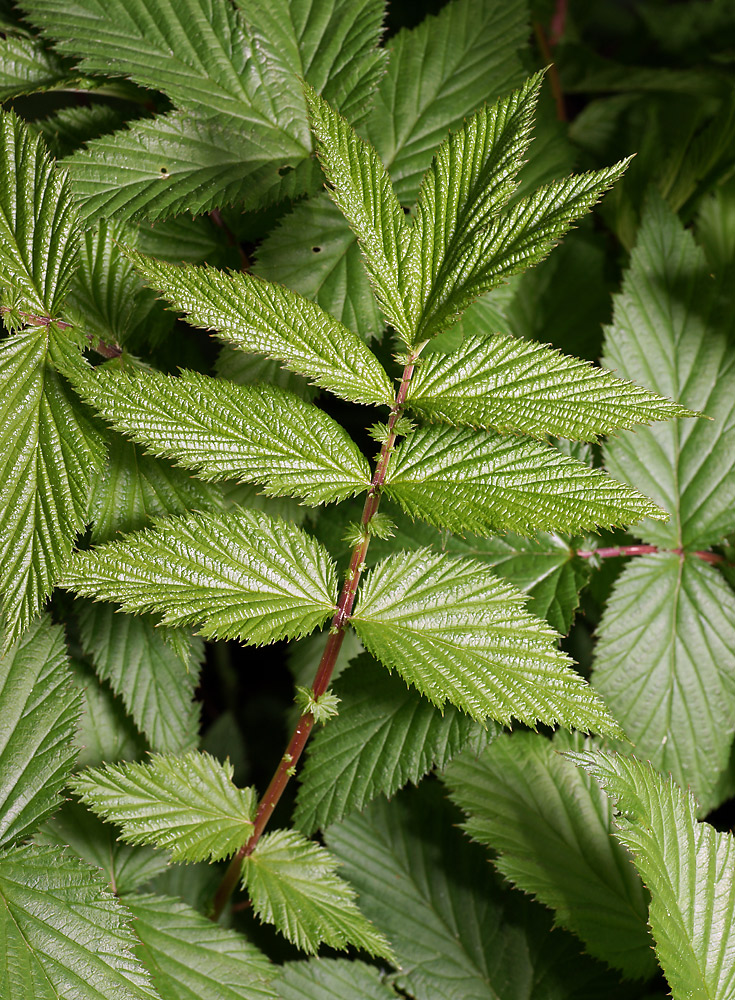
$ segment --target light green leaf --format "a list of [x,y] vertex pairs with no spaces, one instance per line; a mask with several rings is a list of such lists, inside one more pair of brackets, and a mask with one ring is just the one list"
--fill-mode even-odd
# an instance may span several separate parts
[[600,623],[592,680],[640,753],[662,772],[670,772],[683,787],[690,787],[706,812],[718,805],[718,779],[728,767],[735,725],[735,595],[715,569],[697,558],[665,553],[639,557],[629,562],[616,582]]
[[277,984],[280,1000],[396,1000],[397,995],[375,967],[362,962],[341,959],[317,958],[306,961],[289,962],[284,965]]
[[53,52],[44,47],[36,38],[8,35],[0,40],[0,102],[19,95],[54,89],[58,86],[75,82],[75,76],[64,62]]
[[71,780],[70,787],[94,813],[121,826],[121,836],[132,845],[146,844],[170,850],[172,861],[220,860],[234,853],[251,836],[257,794],[253,788],[237,789],[232,782],[233,769],[229,762],[221,763],[206,753],[191,752],[185,755],[162,754],[152,755],[148,763],[106,764],[100,768],[84,770]]
[[130,892],[166,870],[169,863],[166,854],[148,847],[132,847],[121,842],[118,838],[119,833],[113,825],[103,822],[81,804],[68,800],[59,812],[34,835],[33,842],[38,845],[62,849],[66,846],[80,859],[100,870],[112,891],[118,896]]
[[560,454],[557,450],[539,442],[464,429],[437,426],[421,428],[409,436],[394,452],[386,479],[385,493],[400,504],[408,514],[453,531],[486,534],[508,530],[530,535],[540,529],[571,531],[636,522],[647,516],[667,518],[667,514],[646,497],[585,464]]
[[[199,678],[199,666],[204,654],[203,643],[183,629],[157,629],[151,617],[135,617],[117,613],[113,605],[88,603],[83,606],[79,614],[80,640],[85,653],[101,679],[108,682],[115,693],[121,697],[127,711],[154,751],[182,753],[196,746],[198,740],[199,706],[193,699]],[[174,638],[184,653],[183,658],[172,642]]]
[[373,569],[363,583],[351,621],[366,648],[384,664],[398,672],[439,707],[448,700],[481,721],[488,716],[508,725],[514,717],[534,727],[539,721],[619,736],[621,731],[597,695],[571,667],[566,656],[555,647],[556,632],[523,609],[524,597],[480,562],[418,550],[389,557]]
[[8,284],[21,296],[22,307],[39,316],[55,318],[75,269],[79,236],[77,216],[68,182],[64,174],[56,170],[43,144],[13,112],[0,112],[0,175],[4,179],[0,194],[0,265],[4,273],[0,285]]
[[197,514],[160,521],[154,528],[134,533],[121,542],[109,543],[75,556],[63,584],[83,595],[120,603],[125,611],[136,613],[161,613],[164,625],[188,625],[201,623],[200,634],[210,638],[239,638],[254,645],[306,634],[322,624],[335,608],[337,591],[334,567],[325,549],[293,524],[258,512],[239,509],[218,516]]
[[348,122],[310,88],[306,88],[305,92],[320,161],[330,186],[329,192],[358,239],[373,289],[385,315],[400,336],[409,344],[413,342],[414,328],[409,292],[412,282],[404,266],[409,249],[410,231],[386,170],[376,150],[357,135]]
[[134,444],[111,432],[107,437],[109,444],[107,464],[96,477],[91,499],[92,537],[93,542],[110,541],[118,534],[139,529],[150,523],[150,519],[168,514],[184,514],[192,510],[221,510],[226,503],[217,486],[204,483],[166,461],[146,454]]
[[282,287],[242,273],[226,273],[212,269],[191,266],[175,267],[137,254],[131,255],[138,269],[151,284],[160,289],[176,307],[187,313],[187,318],[193,325],[215,330],[222,340],[246,351],[265,354],[283,361],[285,366],[340,396],[355,402],[392,404],[395,394],[387,375],[375,357],[358,337],[314,303]]
[[276,974],[277,968],[270,965],[264,955],[241,934],[220,927],[177,898],[146,895],[127,895],[123,902],[134,918],[134,930],[141,943],[137,951],[143,965],[150,971],[153,983],[161,1000],[275,1000],[279,994],[265,981]]
[[64,343],[52,328],[42,327],[9,337],[0,344],[0,590],[4,593],[3,610],[8,626],[6,641],[12,643],[41,609],[68,560],[76,534],[84,527],[93,477],[104,459],[100,441],[66,384],[51,365],[51,359],[75,354],[77,349]]
[[735,988],[735,934],[732,927],[735,910],[735,850],[732,834],[717,832],[710,824],[696,822],[697,805],[692,796],[678,787],[672,778],[657,773],[649,763],[622,755],[588,752],[569,755],[595,778],[617,804],[620,814],[616,821],[618,840],[632,853],[639,872],[652,894],[649,917],[659,960],[675,1000],[728,1000]]
[[6,1000],[57,1000],[61,997],[73,997],[78,1000],[159,1000],[146,971],[132,954],[136,941],[129,922],[129,914],[109,891],[98,872],[78,859],[66,857],[57,850],[30,845],[0,853],[0,937],[4,958],[0,971],[0,994]]
[[59,795],[76,757],[74,740],[81,699],[72,684],[62,629],[43,617],[32,624],[25,636],[0,658],[0,844],[7,844],[27,837],[62,801]]
[[467,338],[455,353],[430,355],[418,368],[410,383],[408,406],[430,419],[504,431],[515,431],[541,437],[549,434],[577,440],[591,440],[620,428],[693,414],[674,403],[631,383],[617,379],[610,372],[542,345],[501,334],[489,337],[475,336]]
[[614,299],[614,321],[606,333],[605,364],[708,416],[711,420],[677,422],[638,431],[634,436],[626,432],[608,442],[605,452],[606,465],[614,475],[639,487],[670,511],[673,517],[667,526],[646,522],[636,533],[646,541],[666,548],[705,549],[735,530],[735,351],[731,343],[731,316],[718,310],[716,288],[703,253],[659,197],[650,196],[621,292]]
[[304,951],[315,954],[322,943],[339,950],[346,950],[350,944],[373,955],[390,958],[392,953],[387,941],[358,910],[355,900],[356,894],[352,887],[336,874],[337,862],[324,847],[310,841],[294,830],[276,830],[262,837],[253,853],[246,858],[243,867],[243,883],[249,892],[254,912],[262,921],[274,924],[280,932]]
[[607,976],[604,968],[580,953],[579,942],[559,928],[551,933],[550,920],[542,907],[500,883],[479,846],[471,844],[456,827],[460,816],[442,796],[438,783],[423,782],[418,789],[401,792],[390,804],[379,799],[365,811],[329,828],[325,840],[343,864],[345,873],[360,894],[361,907],[388,936],[394,946],[399,970],[393,980],[402,992],[429,1000],[487,1000],[498,997],[504,1000],[559,998],[565,1000],[620,1000],[620,984]]
[[315,733],[310,740],[307,760],[301,772],[294,822],[306,834],[322,829],[352,812],[361,810],[378,794],[389,796],[409,782],[416,784],[432,767],[441,768],[467,745],[475,752],[496,736],[495,726],[484,728],[450,705],[442,714],[399,678],[389,674],[367,655],[361,655],[330,689],[340,698],[339,712],[336,718]]
[[495,866],[505,878],[556,911],[555,922],[578,934],[591,954],[622,970],[626,977],[647,979],[656,973],[656,965],[647,926],[648,897],[632,866],[628,852],[610,838],[613,821],[613,808],[594,781],[559,756],[559,750],[585,750],[585,739],[558,731],[553,742],[537,734],[520,732],[502,735],[479,754],[464,752],[450,763],[443,777],[454,800],[468,816],[463,826],[470,837],[496,851]]
[[327,414],[292,394],[271,385],[247,387],[186,370],[178,378],[149,370],[128,371],[116,365],[88,372],[88,376],[77,386],[83,396],[115,429],[127,435],[155,455],[169,458],[209,480],[235,479],[263,484],[268,495],[299,497],[312,505],[343,499],[368,489],[371,481],[370,466],[346,432]]

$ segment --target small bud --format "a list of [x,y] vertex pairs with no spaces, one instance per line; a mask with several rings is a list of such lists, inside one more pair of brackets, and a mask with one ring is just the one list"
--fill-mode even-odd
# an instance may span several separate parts
[[295,703],[302,714],[309,713],[313,716],[315,723],[324,723],[330,718],[338,714],[338,705],[341,700],[329,690],[323,693],[319,698],[315,699],[311,690],[304,687],[296,687]]

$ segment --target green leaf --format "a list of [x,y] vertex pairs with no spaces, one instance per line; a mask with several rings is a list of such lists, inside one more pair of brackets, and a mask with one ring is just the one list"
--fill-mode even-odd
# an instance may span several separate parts
[[416,784],[432,768],[441,768],[467,745],[476,751],[496,736],[495,726],[485,729],[450,705],[441,715],[429,702],[364,654],[335,683],[331,690],[340,697],[339,715],[311,737],[306,763],[301,772],[294,822],[306,834],[322,829],[352,812],[361,810],[379,794],[389,796],[409,782]]
[[475,336],[467,338],[455,353],[430,355],[417,369],[409,387],[408,406],[430,419],[504,431],[515,431],[540,437],[550,434],[577,440],[591,440],[621,428],[693,414],[674,403],[631,383],[617,379],[610,372],[542,345],[500,334],[489,337]]
[[334,568],[325,549],[294,525],[259,512],[239,509],[218,516],[197,514],[160,521],[154,528],[136,532],[119,542],[109,543],[75,556],[63,584],[83,595],[120,603],[125,611],[136,613],[157,612],[165,625],[188,625],[201,623],[200,634],[210,638],[238,638],[256,644],[303,635],[320,626],[335,608],[337,591]]
[[[122,127],[131,120],[139,116],[143,109],[132,100],[126,101],[121,93],[119,98],[114,104],[94,103],[87,105],[72,105],[61,108],[44,118],[35,121],[31,124],[43,138],[53,156],[58,159],[68,156],[84,143]],[[135,96],[135,91],[131,84],[131,98]],[[85,81],[89,85],[93,81]]]
[[452,1000],[489,1000],[490,996],[513,1000],[518,997],[587,1000],[591,997],[620,1000],[620,984],[608,978],[603,968],[580,952],[579,942],[559,928],[551,933],[550,920],[542,907],[499,883],[479,846],[471,844],[455,826],[460,817],[442,797],[436,783],[424,782],[418,789],[401,792],[392,803],[378,800],[365,811],[331,827],[326,834],[327,843],[344,865],[344,872],[360,893],[361,907],[387,935],[394,947],[399,971],[394,978],[397,988],[411,996]]
[[[115,693],[119,695],[139,730],[145,734],[152,749],[161,752],[182,753],[196,746],[198,740],[199,706],[194,700],[194,691],[198,684],[200,663],[203,658],[203,644],[185,631],[158,629],[150,617],[139,618],[117,613],[113,605],[88,603],[79,612],[80,640],[85,653],[101,679],[107,681]],[[177,639],[184,652],[183,658],[172,644],[171,638]]]
[[274,359],[242,351],[223,344],[215,362],[215,373],[219,376],[241,385],[255,385],[265,383],[288,391],[307,401],[312,401],[319,391],[317,387],[309,384],[303,376],[290,372]]
[[57,850],[29,845],[0,853],[0,939],[3,943],[4,960],[0,969],[0,994],[7,1000],[56,1000],[61,997],[73,997],[77,1000],[159,1000],[144,969],[133,955],[136,940],[130,926],[127,912],[110,892],[97,871],[77,859],[65,857]]
[[146,743],[125,711],[119,698],[114,697],[108,685],[101,683],[90,665],[79,661],[72,661],[75,685],[82,695],[82,707],[76,743],[79,753],[77,760],[79,767],[98,765],[105,761],[112,761],[140,759],[148,749]]
[[169,862],[165,853],[146,847],[132,847],[121,842],[115,827],[100,820],[79,803],[68,801],[59,812],[34,835],[33,842],[37,845],[62,849],[67,846],[77,857],[100,870],[112,891],[119,896],[134,890],[167,869]]
[[552,742],[537,734],[520,732],[502,735],[479,754],[465,752],[451,762],[443,776],[454,800],[468,817],[463,826],[471,838],[498,853],[493,862],[500,873],[513,884],[556,911],[555,922],[579,935],[589,953],[620,969],[628,978],[650,978],[657,970],[647,925],[648,897],[631,865],[629,853],[609,837],[613,822],[613,808],[594,781],[560,757],[559,750],[584,750],[585,739],[559,731]]
[[0,741],[0,844],[6,844],[26,838],[63,801],[59,796],[76,757],[74,740],[81,699],[72,684],[62,627],[53,626],[45,616],[32,624],[25,636],[0,658],[0,715],[2,722]]
[[0,40],[0,101],[4,102],[10,98],[20,95],[53,89],[58,86],[75,82],[75,76],[64,62],[53,52],[48,50],[36,38],[8,35]]
[[616,838],[632,853],[637,868],[652,895],[649,918],[659,960],[675,1000],[697,997],[726,1000],[735,990],[735,936],[732,923],[735,910],[735,851],[732,834],[717,832],[711,825],[697,822],[695,798],[677,786],[673,779],[657,773],[650,764],[625,755],[586,752],[569,756],[597,780],[619,807]]
[[146,895],[127,895],[123,902],[134,918],[133,928],[141,943],[137,951],[142,963],[150,972],[160,1000],[267,1000],[280,995],[265,981],[276,973],[263,954],[241,934],[220,927],[177,898]]
[[3,610],[8,626],[6,637],[8,645],[17,638],[39,611],[65,566],[76,534],[84,527],[93,477],[104,457],[99,438],[73,398],[70,391],[50,363],[52,359],[76,353],[76,349],[60,341],[52,328],[43,327],[8,337],[0,345],[0,590],[4,593]]
[[11,112],[0,112],[0,174],[4,180],[0,198],[0,265],[4,273],[1,284],[9,283],[19,294],[24,308],[40,316],[55,318],[75,269],[79,236],[77,216],[68,182],[64,174],[56,170],[41,140],[30,133],[24,122]]
[[279,359],[292,371],[305,375],[318,385],[354,402],[393,404],[394,392],[387,375],[375,357],[358,337],[314,303],[282,287],[242,273],[226,273],[209,268],[176,267],[131,253],[137,268],[150,283],[161,290],[174,305],[187,313],[187,318],[193,325],[215,330],[221,339],[245,351],[261,353]]
[[557,450],[539,442],[451,427],[425,427],[411,434],[394,452],[386,479],[385,493],[411,515],[452,531],[486,534],[508,530],[529,534],[543,529],[569,531],[632,523],[647,516],[667,518],[667,514],[647,498],[586,464],[559,454]]
[[735,356],[730,337],[730,317],[717,309],[716,287],[703,254],[677,219],[656,195],[649,199],[621,292],[614,299],[614,320],[606,333],[605,364],[631,379],[640,380],[691,409],[703,412],[710,420],[675,422],[610,439],[605,450],[606,465],[613,474],[642,489],[673,513],[668,525],[645,523],[636,533],[647,542],[667,548],[705,549],[735,530]]
[[280,932],[304,951],[315,955],[321,943],[344,951],[350,944],[374,955],[390,958],[392,953],[387,941],[359,911],[355,902],[356,892],[336,874],[337,862],[324,847],[309,841],[295,830],[276,830],[262,837],[253,853],[246,857],[243,868],[243,883],[249,892],[254,912],[262,921],[274,924]]
[[600,691],[640,753],[662,772],[670,772],[683,787],[690,787],[706,812],[718,805],[717,790],[719,776],[729,768],[731,743],[735,732],[735,654],[731,637],[735,634],[735,595],[715,569],[697,558],[662,553],[633,559],[618,577],[599,626],[592,684]]
[[397,995],[375,967],[356,960],[318,958],[307,961],[288,962],[284,965],[277,984],[279,996],[282,1000],[396,1000]]
[[441,707],[448,700],[481,721],[488,716],[508,725],[513,717],[533,726],[539,721],[619,736],[621,731],[602,702],[555,646],[556,634],[543,622],[524,611],[522,595],[478,561],[419,551],[391,556],[373,569],[363,583],[351,621],[368,651]]
[[164,456],[210,480],[235,479],[263,484],[268,495],[299,497],[311,504],[341,500],[366,490],[371,482],[370,466],[346,432],[327,414],[290,393],[269,385],[248,387],[185,370],[177,378],[149,370],[128,371],[116,365],[92,371],[78,387],[84,398],[117,430],[129,436],[156,456]]
[[410,277],[404,267],[409,250],[410,230],[385,168],[376,150],[356,134],[348,122],[310,88],[306,88],[305,93],[320,162],[330,185],[329,192],[358,239],[373,289],[385,315],[400,336],[409,344],[413,342],[414,323],[408,298]]
[[120,533],[139,529],[150,523],[150,519],[168,514],[184,514],[192,510],[221,510],[226,502],[216,486],[204,483],[166,461],[145,454],[139,447],[110,432],[107,464],[96,477],[91,499],[92,537],[93,542],[109,541]]
[[100,768],[85,770],[71,780],[70,787],[94,813],[121,826],[121,836],[132,845],[146,844],[170,850],[172,861],[220,860],[233,854],[251,836],[257,795],[253,788],[237,789],[232,782],[233,769],[229,762],[221,763],[206,753],[191,752],[182,756],[158,754],[152,755],[148,763],[106,764]]

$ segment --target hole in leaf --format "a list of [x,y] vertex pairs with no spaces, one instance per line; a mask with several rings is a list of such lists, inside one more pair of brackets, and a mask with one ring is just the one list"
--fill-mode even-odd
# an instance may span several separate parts
[[313,253],[320,253],[322,248],[318,246],[313,246],[312,249]]
[[293,171],[293,167],[289,165],[285,165],[281,167],[277,171],[279,176],[284,176]]

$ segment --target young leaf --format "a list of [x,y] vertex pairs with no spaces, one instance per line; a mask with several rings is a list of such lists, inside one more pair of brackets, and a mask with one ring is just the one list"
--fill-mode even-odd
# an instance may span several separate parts
[[652,895],[649,918],[656,945],[657,956],[676,1000],[698,997],[726,1000],[735,990],[735,935],[732,928],[735,911],[735,845],[731,834],[717,832],[710,824],[696,822],[697,805],[692,795],[681,789],[672,778],[661,775],[649,764],[632,757],[588,751],[568,755],[600,783],[619,808],[616,837],[632,854],[637,868]]
[[266,923],[271,923],[302,950],[315,954],[322,943],[339,950],[345,950],[351,944],[373,955],[390,958],[392,953],[387,941],[358,910],[353,889],[336,874],[337,862],[324,847],[309,841],[295,830],[277,830],[262,837],[253,853],[246,858],[243,869],[243,882],[249,893],[255,914]]
[[0,854],[0,938],[3,942],[4,959],[0,967],[0,995],[6,1000],[52,1000],[72,996],[81,1000],[112,1000],[119,997],[128,1000],[159,1000],[146,971],[133,955],[136,939],[130,927],[127,912],[110,892],[98,872],[78,859],[66,857],[56,849],[26,845]]
[[286,367],[342,397],[355,402],[393,404],[394,392],[387,375],[373,354],[358,337],[314,303],[282,287],[242,273],[226,273],[213,269],[190,266],[176,267],[131,252],[131,257],[142,275],[177,307],[187,313],[187,318],[193,325],[216,330],[221,339],[245,351],[261,353],[282,360]]
[[135,617],[117,613],[113,605],[88,603],[83,606],[79,614],[80,639],[83,649],[101,679],[107,681],[115,693],[121,696],[126,709],[141,732],[145,734],[152,749],[159,752],[182,753],[197,745],[198,740],[199,706],[194,700],[194,692],[198,683],[199,665],[203,657],[203,644],[182,629],[167,631],[180,633],[176,637],[185,650],[183,658],[172,644],[166,629],[157,629],[151,617]]
[[154,528],[136,532],[119,542],[107,543],[91,551],[76,553],[62,585],[83,595],[120,603],[125,611],[136,613],[157,612],[167,626],[201,623],[200,634],[212,638],[240,638],[255,645],[306,634],[321,625],[335,608],[337,591],[334,567],[325,549],[293,524],[255,511],[238,509],[218,516],[197,514],[160,521]]
[[363,583],[351,621],[366,648],[390,669],[395,669],[439,707],[448,700],[481,721],[488,716],[508,725],[514,717],[534,727],[538,721],[620,736],[622,732],[599,698],[556,647],[556,634],[543,622],[524,611],[523,596],[477,561],[433,554],[427,550],[394,555],[376,566]]
[[577,440],[592,440],[620,428],[693,414],[682,407],[641,387],[614,377],[610,372],[542,345],[498,333],[493,336],[472,336],[465,339],[460,349],[452,354],[432,354],[415,371],[409,389],[408,406],[429,419],[544,437],[549,434]]
[[520,732],[502,735],[478,755],[465,752],[450,762],[443,779],[468,818],[463,825],[470,837],[496,851],[495,866],[505,878],[556,911],[556,922],[579,935],[589,953],[620,969],[628,978],[651,978],[656,968],[648,926],[648,896],[631,866],[629,853],[609,837],[613,821],[612,807],[595,782],[560,757],[559,750],[584,750],[585,739],[558,731],[552,742],[537,734]]
[[70,787],[94,813],[121,826],[121,836],[132,845],[147,844],[170,850],[172,861],[220,860],[234,853],[250,836],[256,804],[256,794],[254,788],[238,789],[232,783],[233,768],[229,762],[221,763],[206,753],[191,752],[183,756],[154,754],[148,763],[106,764],[100,768],[84,770],[71,780]]
[[390,675],[367,655],[362,655],[337,680],[332,689],[340,698],[339,715],[311,738],[306,763],[301,772],[294,822],[306,835],[323,828],[356,810],[360,811],[379,794],[389,796],[410,781],[416,784],[432,767],[441,768],[467,745],[476,751],[496,736],[496,729],[491,724],[486,730],[450,705],[442,714],[400,679]]
[[443,796],[436,783],[424,782],[418,789],[401,792],[391,804],[378,799],[367,810],[331,827],[326,833],[327,844],[343,864],[346,875],[359,891],[362,908],[388,936],[394,947],[399,970],[393,979],[400,990],[411,996],[452,1000],[486,1000],[490,997],[558,997],[567,1000],[587,1000],[591,997],[620,1000],[620,983],[607,977],[604,968],[580,953],[579,942],[559,928],[551,933],[550,920],[542,907],[501,884],[478,845],[471,844],[455,826],[460,818]]
[[569,531],[626,524],[648,517],[668,518],[666,512],[632,489],[542,443],[489,433],[478,433],[468,429],[435,426],[418,429],[397,448],[387,473],[385,493],[411,515],[452,531],[488,534],[508,530],[529,534],[543,529]]
[[356,960],[317,958],[306,961],[289,962],[284,965],[277,984],[280,1000],[395,1000],[399,996],[386,981],[375,967]]
[[605,450],[606,465],[614,475],[642,489],[672,513],[671,523],[662,525],[646,522],[637,532],[647,542],[666,548],[705,549],[735,529],[735,352],[731,344],[729,314],[718,311],[716,289],[702,251],[695,246],[692,236],[658,196],[652,196],[648,202],[622,290],[614,299],[614,321],[606,333],[605,364],[634,380],[641,379],[658,391],[711,418],[692,422],[673,422],[610,439]]
[[299,497],[312,504],[344,499],[368,489],[372,476],[367,462],[346,432],[327,413],[274,386],[242,386],[187,370],[177,378],[149,370],[128,372],[116,365],[92,371],[78,386],[83,397],[117,430],[129,436],[157,456],[166,457],[210,480],[234,479],[265,484],[267,494]]
[[4,273],[4,282],[9,282],[20,297],[23,308],[38,316],[56,318],[76,265],[80,229],[67,178],[55,168],[40,138],[31,134],[24,122],[11,112],[0,112],[0,175],[4,179],[0,195],[0,265]]
[[133,928],[140,941],[138,954],[143,965],[150,971],[153,983],[161,1000],[277,1000],[279,993],[266,981],[275,975],[277,968],[271,965],[262,953],[242,935],[217,925],[180,900],[170,897],[137,894],[125,896],[123,902],[134,918]]
[[718,805],[718,779],[729,767],[731,746],[735,729],[735,654],[731,637],[735,634],[735,595],[715,569],[699,559],[670,553],[643,556],[630,562],[617,579],[600,622],[592,685],[602,694],[640,753],[662,772],[670,772],[683,787],[690,787],[706,812]]
[[74,740],[81,699],[72,683],[62,629],[43,617],[32,624],[23,638],[0,658],[0,717],[3,723],[0,738],[0,845],[26,838],[62,801],[59,795],[76,757]]
[[74,402],[69,389],[52,366],[49,358],[77,351],[61,341],[46,327],[8,337],[0,346],[0,542],[0,589],[3,593],[3,611],[8,624],[6,643],[14,641],[40,610],[68,559],[76,533],[84,527],[92,480],[104,457],[98,436]]

